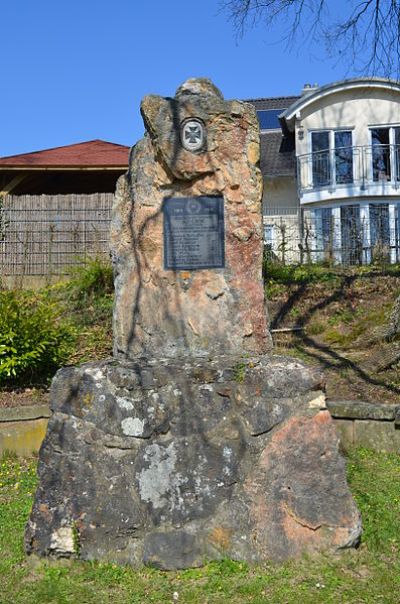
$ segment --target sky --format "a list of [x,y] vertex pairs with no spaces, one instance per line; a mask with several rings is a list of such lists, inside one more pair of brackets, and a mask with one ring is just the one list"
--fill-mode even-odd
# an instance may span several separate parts
[[306,82],[324,84],[348,76],[344,67],[324,58],[323,49],[305,44],[293,52],[288,52],[279,29],[269,32],[261,26],[249,31],[238,41],[232,24],[215,0],[2,0],[2,29],[0,58],[2,81],[0,96],[0,157],[76,143],[87,140],[100,139],[132,146],[143,134],[143,125],[139,110],[141,99],[147,94],[173,96],[178,86],[189,77],[210,77],[227,98],[252,98],[298,94]]

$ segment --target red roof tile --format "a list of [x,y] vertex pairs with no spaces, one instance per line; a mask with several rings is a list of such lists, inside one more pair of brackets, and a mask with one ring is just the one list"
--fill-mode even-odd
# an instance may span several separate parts
[[124,167],[128,165],[129,147],[122,145],[100,140],[95,140],[39,151],[0,158],[0,167],[22,167],[26,168],[55,167]]

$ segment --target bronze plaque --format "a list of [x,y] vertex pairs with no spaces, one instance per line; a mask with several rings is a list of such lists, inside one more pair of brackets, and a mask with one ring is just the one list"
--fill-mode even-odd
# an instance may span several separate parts
[[224,207],[223,196],[200,196],[199,197],[171,198],[165,198],[163,204],[164,226],[164,269],[169,270],[187,270],[225,268],[224,221]]

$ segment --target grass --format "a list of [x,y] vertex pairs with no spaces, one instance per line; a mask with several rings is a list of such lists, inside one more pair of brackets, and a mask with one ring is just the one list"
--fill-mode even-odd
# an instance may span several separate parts
[[348,471],[351,488],[363,515],[364,534],[362,546],[356,551],[345,552],[338,556],[320,556],[280,565],[268,564],[256,567],[228,560],[208,564],[205,568],[166,573],[146,568],[138,570],[104,563],[71,561],[38,561],[25,558],[22,543],[23,530],[29,511],[36,482],[35,469],[36,459],[20,460],[7,456],[0,463],[0,604],[156,604],[178,603],[197,604],[259,604],[269,602],[276,604],[352,604],[397,604],[400,585],[400,457],[396,455],[377,454],[364,450],[355,450],[349,456]]
[[292,284],[296,283],[335,282],[340,278],[341,274],[346,272],[345,269],[329,267],[323,264],[281,265],[268,260],[264,262],[264,273],[267,279],[276,282],[274,283]]

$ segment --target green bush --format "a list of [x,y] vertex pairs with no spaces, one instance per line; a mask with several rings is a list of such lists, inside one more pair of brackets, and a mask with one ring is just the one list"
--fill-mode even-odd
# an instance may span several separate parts
[[66,362],[71,352],[75,339],[75,331],[72,326],[60,317],[59,305],[37,294],[31,292],[13,291],[0,291],[0,386],[10,383],[21,385],[36,384],[42,383],[54,374],[55,370]]

